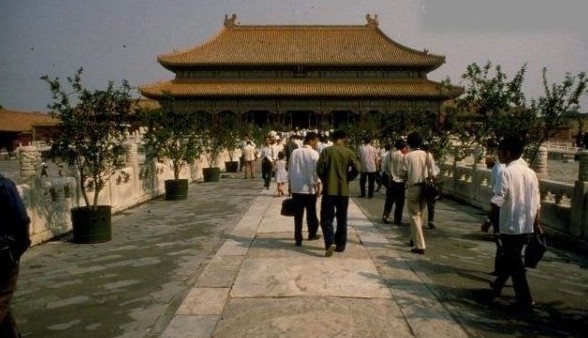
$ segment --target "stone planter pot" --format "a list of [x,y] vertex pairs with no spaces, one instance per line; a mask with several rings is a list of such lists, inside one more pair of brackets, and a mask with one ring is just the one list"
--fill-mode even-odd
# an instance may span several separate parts
[[216,167],[212,168],[203,168],[203,174],[204,182],[219,182],[220,178],[220,168]]
[[233,173],[238,172],[239,164],[239,162],[237,161],[228,161],[230,162],[225,162],[225,164],[226,172],[230,172]]
[[183,200],[187,199],[188,191],[188,179],[183,179],[175,180],[164,180],[165,188],[165,200]]
[[98,243],[110,241],[112,237],[111,218],[111,205],[98,205],[95,209],[90,207],[81,207],[71,209],[71,214],[73,233],[73,242],[78,243]]

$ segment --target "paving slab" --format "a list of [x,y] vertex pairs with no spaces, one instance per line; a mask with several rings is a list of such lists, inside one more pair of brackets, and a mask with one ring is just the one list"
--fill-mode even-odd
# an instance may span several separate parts
[[214,332],[215,337],[233,338],[250,337],[290,337],[294,338],[325,337],[413,337],[397,305],[389,298],[364,299],[332,297],[294,297],[292,298],[232,298],[228,303]]
[[229,288],[206,288],[198,287],[192,289],[185,298],[177,312],[180,315],[218,315],[222,312],[224,305],[229,293]]
[[298,258],[264,258],[246,259],[231,291],[231,298],[244,297],[281,297],[304,296],[329,296],[367,298],[390,298],[387,287],[383,284],[375,267],[370,259],[326,259],[322,257],[300,257]]

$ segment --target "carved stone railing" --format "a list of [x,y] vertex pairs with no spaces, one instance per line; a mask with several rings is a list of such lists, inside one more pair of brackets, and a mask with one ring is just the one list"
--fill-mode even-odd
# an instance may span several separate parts
[[[588,239],[588,182],[578,180],[575,185],[544,179],[540,179],[541,211],[541,221],[549,229],[578,238]],[[489,183],[490,179],[490,170],[480,168],[475,165],[449,164],[442,164],[440,178],[443,183],[443,194],[465,203],[487,210],[492,193]],[[588,152],[580,156],[585,156],[586,168],[581,168],[579,177],[583,179],[588,178],[588,174],[582,175],[583,170],[588,172]]]
[[[46,241],[54,237],[65,234],[71,230],[70,209],[76,207],[85,205],[79,186],[79,182],[75,175],[75,167],[64,171],[65,177],[40,177],[36,164],[39,160],[38,153],[33,147],[23,149],[25,170],[21,170],[18,188],[25,203],[31,221],[30,234],[33,245]],[[111,205],[113,213],[119,212],[164,194],[164,180],[173,179],[173,172],[168,162],[159,162],[139,163],[136,144],[128,144],[126,162],[125,166],[116,170],[100,193],[98,204]],[[184,167],[180,174],[180,178],[187,178],[191,182],[202,177],[202,168],[207,166],[204,154],[200,159],[190,166]],[[226,152],[219,159],[217,165],[224,169],[224,161],[229,159]],[[91,187],[88,192],[89,198],[93,200],[94,192]]]

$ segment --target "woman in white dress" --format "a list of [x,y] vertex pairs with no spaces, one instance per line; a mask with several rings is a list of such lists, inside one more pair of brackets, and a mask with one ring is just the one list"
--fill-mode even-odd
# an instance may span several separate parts
[[288,180],[288,173],[286,169],[287,164],[286,161],[285,154],[282,150],[278,154],[278,159],[275,163],[275,167],[276,173],[275,175],[277,184],[277,196],[285,195],[285,187]]

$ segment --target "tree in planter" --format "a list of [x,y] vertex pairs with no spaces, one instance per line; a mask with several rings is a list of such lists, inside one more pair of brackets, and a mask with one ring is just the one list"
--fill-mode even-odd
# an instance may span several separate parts
[[[222,135],[218,135],[221,137],[221,141],[223,148],[227,150],[229,157],[229,162],[225,162],[227,172],[232,171],[237,171],[238,167],[238,162],[235,156],[236,150],[240,147],[242,139],[244,127],[243,129],[239,120],[239,116],[233,112],[228,111],[221,114],[221,116],[223,127],[227,132]],[[235,162],[237,167],[229,168],[229,166],[234,165]]]
[[204,112],[199,112],[200,116],[202,116],[204,123],[202,134],[202,146],[207,158],[208,168],[203,169],[203,174],[205,182],[214,181],[218,181],[220,174],[220,168],[214,167],[225,148],[228,141],[235,133],[234,125],[231,122],[233,113],[231,112],[210,113]]
[[565,122],[566,118],[577,116],[579,108],[579,99],[585,94],[588,80],[584,72],[574,76],[569,73],[561,84],[549,84],[547,80],[547,70],[543,69],[543,82],[545,95],[528,103],[522,91],[526,66],[521,67],[510,82],[499,65],[493,67],[491,62],[487,62],[483,68],[474,63],[468,66],[466,72],[462,77],[466,82],[466,93],[456,101],[461,115],[469,115],[476,122],[460,123],[455,123],[454,132],[460,140],[463,148],[486,144],[489,139],[498,140],[508,136],[520,136],[528,147],[526,155],[529,160],[534,163],[540,145],[554,134]]
[[526,64],[521,67],[510,81],[500,65],[494,66],[489,60],[483,67],[475,63],[468,65],[462,78],[465,82],[465,93],[455,101],[458,111],[453,111],[454,115],[461,116],[462,121],[455,124],[454,132],[458,139],[460,146],[458,157],[466,157],[471,149],[477,147],[481,148],[491,139],[497,140],[507,135],[525,133],[523,121],[529,118],[529,111],[526,106],[526,100],[522,90],[526,68]]
[[180,174],[182,169],[199,158],[202,153],[201,137],[203,122],[201,115],[188,110],[176,108],[173,98],[169,97],[162,100],[162,108],[155,110],[144,110],[140,112],[140,119],[148,127],[144,136],[147,159],[169,159],[175,183],[166,180],[166,199],[185,199],[187,195],[188,180],[180,180]]
[[[72,77],[68,77],[67,81],[72,91],[63,88],[59,78],[51,78],[47,75],[41,76],[42,80],[49,84],[53,101],[48,107],[52,112],[52,116],[60,120],[59,131],[55,134],[52,149],[53,154],[60,157],[77,168],[80,179],[80,188],[86,207],[72,210],[72,215],[74,230],[74,240],[80,242],[90,242],[105,241],[110,239],[110,206],[98,206],[99,195],[114,172],[117,166],[118,158],[126,151],[123,147],[131,104],[130,88],[127,82],[123,81],[120,87],[115,87],[113,82],[109,82],[106,89],[90,91],[83,86],[81,78],[84,69],[80,68]],[[76,223],[75,216],[79,213],[89,217],[88,213],[95,213],[108,214],[107,224],[97,233],[92,229],[76,232]],[[91,202],[88,192],[92,188],[94,192],[94,196]],[[71,96],[75,97],[72,101]]]
[[587,94],[588,79],[585,72],[574,75],[567,73],[562,83],[558,84],[553,83],[549,84],[547,78],[547,69],[544,68],[542,74],[543,85],[545,95],[531,102],[531,111],[535,112],[536,116],[533,127],[529,136],[529,141],[528,157],[533,160],[536,158],[540,146],[556,133],[567,121],[574,118],[578,119],[580,115],[580,107],[579,102],[581,97]]

